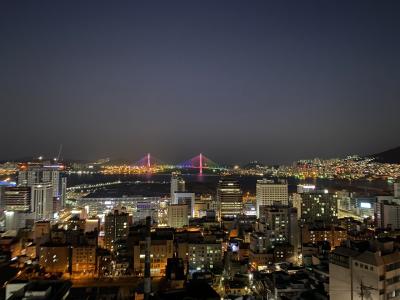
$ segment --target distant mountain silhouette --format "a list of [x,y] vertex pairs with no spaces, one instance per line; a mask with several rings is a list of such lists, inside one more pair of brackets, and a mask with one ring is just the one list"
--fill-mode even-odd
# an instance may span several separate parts
[[396,147],[396,148],[391,149],[383,152],[371,155],[369,156],[375,158],[375,161],[383,163],[400,163],[400,147]]
[[253,169],[258,167],[262,167],[266,166],[262,163],[258,161],[254,161],[250,162],[242,166],[243,169]]

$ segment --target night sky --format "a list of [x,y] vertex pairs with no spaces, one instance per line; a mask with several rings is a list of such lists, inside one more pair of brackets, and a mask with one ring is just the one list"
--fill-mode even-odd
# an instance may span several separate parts
[[148,152],[167,162],[183,161],[201,152],[215,161],[223,163],[243,163],[253,159],[269,163],[284,163],[303,158],[337,157],[355,153],[369,154],[400,146],[400,1],[179,1],[10,1],[0,1],[0,160],[39,155],[55,156],[61,143],[64,158],[95,159],[107,156],[135,161]]

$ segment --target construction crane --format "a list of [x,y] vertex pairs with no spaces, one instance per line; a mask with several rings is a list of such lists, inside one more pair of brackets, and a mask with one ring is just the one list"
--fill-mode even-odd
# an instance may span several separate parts
[[57,157],[55,158],[54,159],[55,162],[57,162],[61,159],[60,158],[63,146],[61,143],[60,145]]

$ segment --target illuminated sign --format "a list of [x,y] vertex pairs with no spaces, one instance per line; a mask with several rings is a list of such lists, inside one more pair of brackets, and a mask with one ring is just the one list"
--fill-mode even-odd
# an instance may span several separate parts
[[0,186],[16,186],[16,182],[8,181],[0,181]]
[[371,209],[372,205],[371,207],[371,203],[365,202],[361,202],[360,205],[361,208],[364,208]]

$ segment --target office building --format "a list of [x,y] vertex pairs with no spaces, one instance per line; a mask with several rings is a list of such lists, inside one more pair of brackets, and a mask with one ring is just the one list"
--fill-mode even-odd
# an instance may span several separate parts
[[151,216],[153,220],[157,220],[158,210],[160,206],[160,202],[162,201],[161,197],[130,196],[126,197],[122,196],[118,197],[110,197],[84,197],[77,199],[76,206],[79,207],[84,207],[87,211],[88,215],[99,215],[109,211],[115,207],[124,207],[127,213],[132,215],[134,222],[143,221],[145,220],[147,216]]
[[189,268],[190,272],[201,271],[208,271],[214,268],[222,266],[222,246],[220,242],[212,241],[200,241],[202,242],[190,243],[188,244],[189,254]]
[[228,217],[229,218],[234,218],[242,214],[243,209],[242,196],[242,192],[239,185],[237,181],[229,179],[224,179],[219,181],[217,192],[217,202],[219,206],[220,216],[222,218]]
[[31,202],[31,187],[5,187],[3,190],[2,200],[2,204],[3,208],[7,211],[20,212],[28,212],[32,211]]
[[264,179],[262,180],[258,180],[256,186],[256,203],[257,215],[259,218],[259,207],[261,206],[284,205],[288,205],[288,187],[287,182],[283,181],[277,183],[270,180]]
[[188,219],[188,205],[184,204],[170,204],[168,208],[168,226],[175,228],[181,228],[185,226],[188,226],[189,222]]
[[326,191],[322,192],[302,193],[301,196],[302,197],[301,204],[301,223],[306,224],[320,223],[324,226],[335,224],[337,220],[337,195],[329,192]]
[[118,240],[125,239],[127,238],[129,231],[128,220],[129,222],[129,215],[125,212],[117,209],[110,213],[105,216],[104,231],[104,242],[105,248],[111,251],[116,251],[116,245]]
[[332,249],[341,245],[342,242],[346,240],[348,236],[347,234],[347,230],[343,228],[335,226],[323,227],[318,226],[314,227],[311,225],[304,225],[302,228],[302,243],[304,244],[309,243],[316,244],[324,242],[329,242]]
[[58,202],[59,200],[60,208],[64,208],[66,204],[67,190],[67,178],[65,177],[61,177],[60,180],[60,188],[59,195],[57,198]]
[[141,200],[136,201],[133,206],[132,213],[133,222],[144,222],[148,216],[151,218],[152,222],[158,222],[158,217],[160,205],[160,201],[154,199],[148,198],[147,199],[146,197]]
[[264,221],[269,232],[269,243],[273,244],[276,243],[285,242],[289,241],[290,229],[290,212],[289,214],[290,209],[289,207],[277,206],[260,206],[259,210],[260,212],[260,220]]
[[250,237],[249,261],[251,268],[255,270],[262,270],[268,267],[273,260],[273,254],[268,251],[270,248],[270,244],[269,237],[265,233],[261,232],[253,232]]
[[[253,240],[251,243],[250,250],[254,253],[258,253],[259,254],[267,251],[268,253],[278,246],[281,246],[286,249],[290,249],[290,253],[298,254],[300,243],[300,233],[298,223],[297,212],[296,208],[285,206],[276,206],[260,206],[260,217],[256,223],[255,230],[251,236]],[[292,245],[288,248],[287,245]]]
[[393,201],[387,200],[378,200],[375,206],[375,221],[377,228],[392,230],[400,230],[400,205]]
[[17,182],[18,186],[31,186],[39,184],[51,184],[53,188],[52,195],[55,198],[59,201],[62,208],[65,204],[67,181],[66,177],[62,176],[61,172],[63,168],[63,165],[37,164],[32,163],[32,164],[23,165],[18,172],[17,177]]
[[186,191],[181,191],[179,192],[175,192],[174,194],[173,201],[171,201],[171,204],[182,204],[180,205],[186,204],[188,207],[188,215],[190,218],[194,217],[195,203],[195,193],[185,192]]

